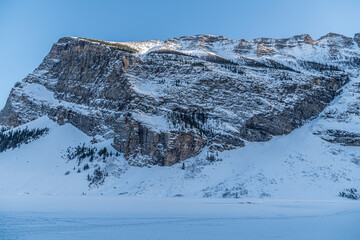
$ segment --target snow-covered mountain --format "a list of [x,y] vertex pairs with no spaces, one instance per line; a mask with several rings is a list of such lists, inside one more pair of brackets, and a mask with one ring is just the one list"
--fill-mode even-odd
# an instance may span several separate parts
[[40,194],[63,195],[89,194],[207,197],[223,197],[228,198],[249,197],[298,198],[327,199],[337,197],[339,192],[349,188],[360,188],[360,89],[360,33],[351,38],[331,33],[316,40],[305,34],[285,39],[232,40],[221,36],[205,35],[190,36],[159,41],[117,43],[81,38],[67,37],[59,40],[37,69],[12,89],[5,108],[0,112],[0,122],[4,127],[0,132],[0,192],[4,194]]

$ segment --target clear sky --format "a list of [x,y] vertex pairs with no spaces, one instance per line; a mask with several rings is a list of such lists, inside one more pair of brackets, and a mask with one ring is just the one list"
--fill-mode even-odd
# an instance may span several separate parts
[[307,33],[316,39],[330,32],[334,32],[353,37],[354,33],[360,32],[360,0],[354,0],[250,0],[197,0],[132,0],[126,1],[94,0],[17,0],[0,0],[0,109],[4,105],[11,88],[16,81],[21,81],[25,76],[36,68],[50,49],[53,43],[63,36],[76,36],[115,41],[133,41],[155,39],[163,40],[168,38],[199,34],[208,34],[223,35],[230,38],[240,38],[249,39],[261,37],[283,38],[298,34]]

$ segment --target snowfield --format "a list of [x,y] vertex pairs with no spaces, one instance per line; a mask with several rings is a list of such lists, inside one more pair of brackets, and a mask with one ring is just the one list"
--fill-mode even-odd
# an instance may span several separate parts
[[227,199],[198,199],[142,198],[98,197],[83,196],[77,197],[56,197],[52,196],[32,197],[27,196],[20,198],[0,198],[0,221],[0,239],[12,240],[19,239],[33,240],[64,239],[130,239],[155,239],[159,240],[178,239],[212,240],[217,239],[299,239],[356,240],[360,238],[360,231],[358,227],[360,216],[360,203],[356,201],[316,201],[262,200],[254,201]]

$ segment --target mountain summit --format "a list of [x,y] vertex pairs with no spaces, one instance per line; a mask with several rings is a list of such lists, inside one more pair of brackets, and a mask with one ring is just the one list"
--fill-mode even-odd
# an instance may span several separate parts
[[[242,39],[233,40],[222,36],[206,35],[187,36],[160,41],[156,40],[139,42],[110,42],[78,37],[66,37],[59,39],[37,69],[23,80],[15,85],[11,92],[5,107],[0,113],[0,124],[7,127],[18,127],[38,119],[49,118],[60,126],[70,124],[89,137],[88,144],[109,143],[126,161],[129,166],[170,166],[205,154],[207,159],[216,161],[221,154],[243,148],[255,142],[266,142],[277,136],[286,135],[316,119],[319,123],[311,130],[311,134],[322,141],[343,146],[360,146],[360,132],[353,124],[358,124],[359,112],[357,105],[360,98],[357,79],[360,68],[360,38],[358,33],[353,38],[331,33],[316,40],[305,34],[283,39],[261,38],[249,41]],[[89,151],[89,155],[85,154],[83,159],[91,158],[90,148],[83,146],[82,151]]]

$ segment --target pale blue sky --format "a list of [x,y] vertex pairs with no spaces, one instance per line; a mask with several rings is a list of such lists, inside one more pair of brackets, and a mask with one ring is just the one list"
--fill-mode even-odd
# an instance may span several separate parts
[[335,32],[352,37],[356,32],[360,32],[360,0],[303,0],[299,1],[293,0],[251,0],[247,1],[235,0],[222,0],[218,1],[208,0],[184,0],[180,1],[160,0],[102,1],[58,0],[54,1],[48,0],[14,0],[10,1],[0,0],[0,109],[3,106],[11,88],[16,81],[20,81],[29,73],[38,66],[53,44],[62,36],[79,36],[104,40],[119,41],[132,41],[154,39],[164,39],[186,35],[205,34],[223,35],[232,38],[241,38],[250,39],[260,37],[271,37],[280,38],[308,32],[313,38],[317,38],[329,32]]

